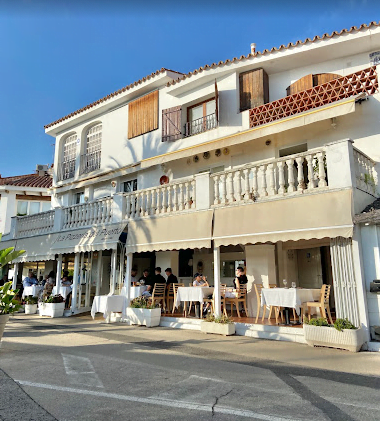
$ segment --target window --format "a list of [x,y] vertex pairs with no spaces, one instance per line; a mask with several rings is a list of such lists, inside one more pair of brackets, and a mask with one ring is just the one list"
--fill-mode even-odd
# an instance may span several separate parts
[[124,188],[124,192],[127,193],[132,192],[137,190],[137,179],[133,179],[135,180],[126,181],[123,186]]
[[26,201],[18,201],[17,204],[17,216],[24,216],[28,214],[28,202]]
[[50,200],[49,202],[45,201],[47,202],[42,202],[41,205],[41,212],[45,212],[51,210],[51,204]]
[[29,215],[35,214],[40,212],[40,202],[30,202],[29,207]]
[[78,135],[74,134],[69,136],[64,140],[63,144],[62,161],[59,170],[58,176],[59,180],[65,180],[74,177],[75,173],[76,148],[77,140],[77,136]]
[[130,139],[140,135],[158,129],[158,91],[155,91],[131,102],[128,106],[128,138]]
[[48,201],[38,201],[30,200],[32,201],[22,200],[17,200],[17,216],[21,216],[37,214],[38,213],[47,211],[51,209],[51,204],[50,200]]
[[97,124],[89,129],[86,134],[85,153],[81,157],[81,174],[89,173],[100,168],[101,158],[102,127],[102,124]]
[[79,193],[75,193],[74,198],[74,204],[80,204],[85,202],[84,197],[84,192],[77,192]]
[[268,76],[264,69],[256,69],[239,74],[239,82],[240,104],[240,111],[242,111],[254,108],[264,104],[269,101],[269,85]]
[[215,98],[210,99],[201,103],[188,108],[187,122],[185,128],[185,136],[190,136],[204,132],[213,129],[217,127],[217,123],[216,102]]

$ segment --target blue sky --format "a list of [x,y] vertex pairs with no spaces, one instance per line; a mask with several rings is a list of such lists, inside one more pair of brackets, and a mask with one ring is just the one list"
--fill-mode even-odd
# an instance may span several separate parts
[[251,42],[256,42],[258,51],[337,30],[380,20],[380,2],[366,0],[324,1],[312,2],[302,1],[267,1],[243,0],[234,2],[197,0],[185,2],[167,0],[157,1],[79,1],[0,0],[0,119],[0,173],[3,177],[34,172],[36,164],[52,163],[54,139],[44,133],[43,126],[163,67],[186,73],[203,65],[250,53]]

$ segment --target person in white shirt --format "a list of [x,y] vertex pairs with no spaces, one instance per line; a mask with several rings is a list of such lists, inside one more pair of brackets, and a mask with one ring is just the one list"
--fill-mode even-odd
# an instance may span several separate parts
[[[201,275],[200,273],[196,273],[194,276],[193,287],[208,287],[209,285],[205,276]],[[210,302],[207,302],[207,303],[203,310],[203,316],[207,315],[208,310],[210,306]],[[212,294],[206,297],[209,299],[212,299],[213,295]]]

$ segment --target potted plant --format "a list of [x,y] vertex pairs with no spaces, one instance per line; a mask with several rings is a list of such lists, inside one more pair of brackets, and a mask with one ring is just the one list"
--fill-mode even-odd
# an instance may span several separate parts
[[201,331],[205,333],[209,333],[218,334],[226,336],[233,335],[235,334],[235,325],[233,321],[227,316],[223,315],[219,317],[215,317],[213,314],[208,314],[205,320],[201,322]]
[[307,320],[305,320],[303,325],[305,341],[311,346],[323,346],[348,350],[352,352],[358,352],[364,343],[364,337],[362,329],[356,327],[347,319],[337,319],[333,325],[329,325],[326,319],[322,318]]
[[60,295],[55,295],[49,297],[43,301],[38,304],[39,312],[40,316],[58,317],[62,317],[64,312],[65,306],[65,302],[64,298]]
[[150,303],[148,298],[142,297],[138,297],[131,301],[131,306],[126,309],[126,321],[132,324],[144,325],[148,327],[154,327],[160,325],[161,312],[161,308],[154,305]]
[[1,340],[5,327],[5,326],[9,319],[10,314],[18,311],[20,307],[19,301],[15,298],[18,293],[18,290],[12,290],[11,288],[12,282],[8,282],[0,287],[0,340]]
[[25,314],[34,314],[37,312],[37,308],[38,298],[31,295],[24,297]]

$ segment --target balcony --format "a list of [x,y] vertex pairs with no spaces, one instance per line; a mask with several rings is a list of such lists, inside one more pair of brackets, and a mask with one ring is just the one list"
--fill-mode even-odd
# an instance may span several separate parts
[[59,163],[57,177],[58,181],[61,181],[73,178],[75,175],[75,167],[76,163],[75,159],[74,159],[67,161],[60,164]]
[[101,150],[90,153],[81,155],[80,160],[80,175],[89,173],[96,170],[100,169],[101,161]]
[[[357,188],[375,196],[378,182],[375,167],[375,161],[354,147],[351,141],[347,140],[329,144],[309,151],[288,156],[249,163],[239,167],[213,174],[203,173],[168,184],[127,193],[118,193],[113,196],[100,199],[96,201],[55,209],[51,211],[28,216],[12,218],[12,227],[7,239],[25,237],[54,232],[59,232],[88,227],[144,218],[157,217],[165,215],[233,206],[243,206],[251,203],[264,202],[326,192],[334,189]],[[341,157],[340,161],[335,160],[337,156]]]
[[213,129],[217,128],[218,124],[216,112],[201,118],[196,119],[186,123],[185,126],[185,137],[187,137],[202,133]]
[[252,128],[266,124],[329,104],[347,98],[363,93],[367,95],[372,95],[378,92],[378,83],[376,67],[374,66],[343,77],[341,77],[315,87],[257,107],[249,110],[249,127]]

